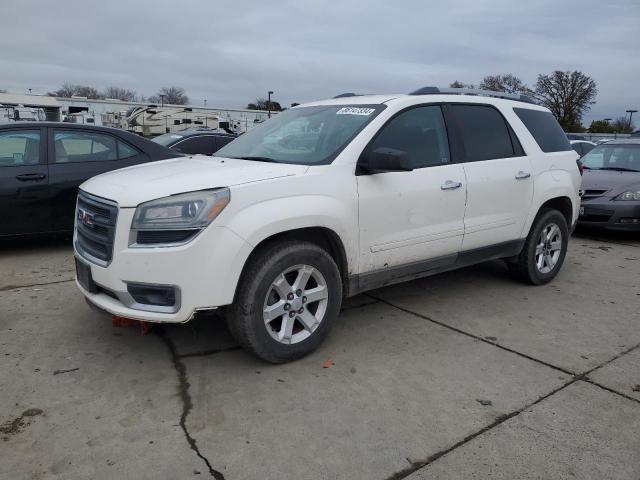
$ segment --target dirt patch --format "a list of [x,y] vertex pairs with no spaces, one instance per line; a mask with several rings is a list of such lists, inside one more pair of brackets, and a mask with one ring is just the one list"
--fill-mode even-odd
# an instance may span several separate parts
[[40,415],[44,412],[41,409],[33,408],[24,411],[20,416],[10,421],[4,423],[0,428],[0,434],[7,435],[15,435],[23,431],[25,427],[30,424],[29,418]]

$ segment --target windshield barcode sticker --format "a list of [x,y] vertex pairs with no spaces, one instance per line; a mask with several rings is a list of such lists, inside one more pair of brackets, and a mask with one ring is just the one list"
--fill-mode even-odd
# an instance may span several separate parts
[[360,115],[367,116],[373,113],[376,110],[373,108],[349,107],[343,107],[336,112],[336,114],[349,115]]

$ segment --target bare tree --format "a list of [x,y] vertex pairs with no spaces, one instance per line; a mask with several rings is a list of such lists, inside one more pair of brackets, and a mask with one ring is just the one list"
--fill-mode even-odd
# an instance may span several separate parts
[[98,99],[103,98],[96,88],[88,86],[79,85],[75,85],[65,81],[60,89],[48,93],[49,96],[65,97],[68,98],[74,96],[81,96],[86,97],[90,99]]
[[471,84],[467,84],[460,82],[457,80],[456,80],[450,84],[449,87],[452,88],[463,88],[474,89],[475,87],[475,85]]
[[[265,110],[278,111],[282,111],[281,105],[277,102],[273,101],[269,102],[266,98],[257,98],[254,103],[249,103],[246,108],[252,110]],[[268,107],[270,103],[270,108]]]
[[523,93],[523,94],[530,93],[530,89],[523,83],[521,79],[511,74],[497,74],[493,75],[485,76],[479,86],[480,89],[493,91],[518,94]]
[[138,97],[137,93],[135,91],[124,88],[113,86],[105,88],[102,94],[105,98],[110,98],[117,99],[123,101],[136,101]]
[[169,87],[162,87],[156,95],[152,96],[147,99],[147,102],[158,103],[164,102],[165,104],[184,105],[189,103],[189,99],[186,93],[184,88],[175,86]]
[[47,93],[49,96],[64,97],[68,98],[75,95],[76,90],[76,86],[68,82],[64,82],[61,88],[57,90],[52,91]]
[[555,71],[548,75],[544,74],[539,75],[532,95],[543,105],[549,108],[565,131],[573,131],[580,128],[583,115],[587,112],[594,103],[598,92],[596,82],[590,77],[579,71]]

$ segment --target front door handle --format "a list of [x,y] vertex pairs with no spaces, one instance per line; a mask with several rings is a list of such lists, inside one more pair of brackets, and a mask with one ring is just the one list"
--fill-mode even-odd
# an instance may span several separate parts
[[45,179],[46,175],[44,174],[32,173],[28,174],[21,174],[14,177],[18,180],[23,181],[40,181]]
[[529,178],[532,175],[528,172],[526,172],[521,170],[521,171],[518,172],[515,177],[516,180],[520,180]]
[[451,190],[459,188],[462,186],[462,182],[458,182],[450,180],[446,180],[444,184],[441,185],[441,190]]

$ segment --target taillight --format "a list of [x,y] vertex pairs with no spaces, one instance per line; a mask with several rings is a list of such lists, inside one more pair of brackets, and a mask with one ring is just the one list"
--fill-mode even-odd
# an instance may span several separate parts
[[576,160],[579,171],[581,176],[582,176],[584,171],[584,167],[580,159],[578,159]]

